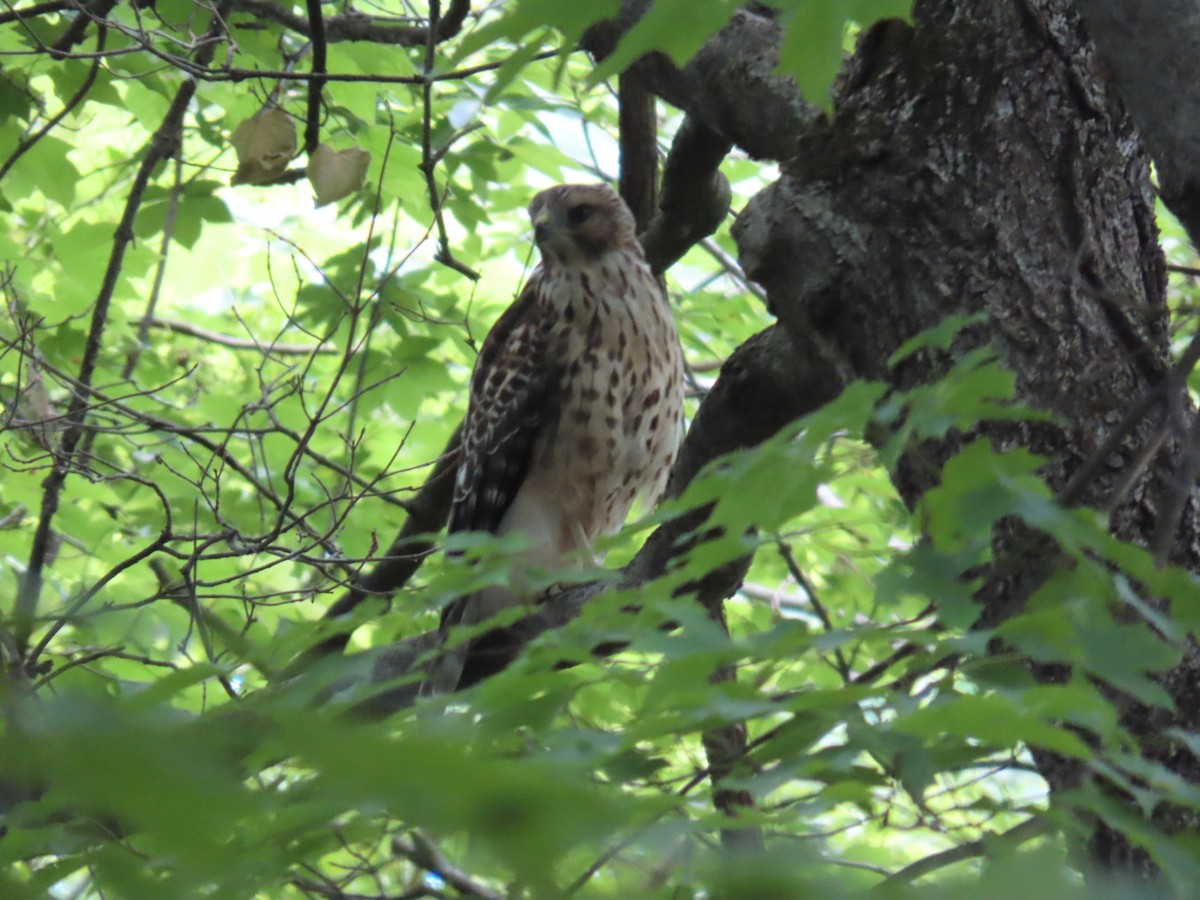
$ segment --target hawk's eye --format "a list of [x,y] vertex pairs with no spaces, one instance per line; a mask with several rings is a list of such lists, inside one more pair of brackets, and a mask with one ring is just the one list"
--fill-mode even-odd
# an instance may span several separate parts
[[585,204],[581,204],[572,207],[567,211],[566,220],[569,226],[576,227],[584,223],[590,216],[592,212],[592,207]]

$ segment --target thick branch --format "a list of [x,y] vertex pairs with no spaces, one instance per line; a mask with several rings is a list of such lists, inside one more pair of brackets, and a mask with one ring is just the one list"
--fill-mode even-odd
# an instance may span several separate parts
[[676,133],[664,169],[659,209],[640,238],[648,260],[655,273],[663,273],[697,243],[715,232],[730,210],[731,187],[719,167],[730,148],[730,143],[706,126],[689,117]]
[[[116,0],[91,0],[86,5],[73,3],[72,6],[79,8],[79,13],[50,48],[52,56],[63,57],[84,39],[88,26],[94,21],[104,19],[111,11],[116,4]],[[212,58],[209,53],[204,65]]]
[[619,78],[619,124],[620,158],[619,192],[633,213],[639,232],[646,228],[657,207],[658,152],[657,147],[658,128],[655,97],[641,82],[635,74],[625,74]]
[[23,20],[76,8],[76,4],[70,0],[46,0],[46,2],[37,3],[29,6],[18,8],[13,8],[0,12],[0,26]]

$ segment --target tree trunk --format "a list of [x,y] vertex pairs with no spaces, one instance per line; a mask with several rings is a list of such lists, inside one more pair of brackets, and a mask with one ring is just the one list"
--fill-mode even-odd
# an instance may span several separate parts
[[[767,288],[772,308],[798,343],[817,340],[833,365],[848,376],[884,380],[902,388],[934,380],[952,363],[951,354],[917,354],[893,370],[886,361],[902,342],[950,315],[984,315],[955,343],[953,355],[986,344],[1017,374],[1019,400],[1052,414],[1050,422],[988,423],[977,431],[923,444],[904,456],[894,476],[901,494],[911,504],[937,483],[942,464],[967,442],[985,433],[999,449],[1023,447],[1049,458],[1042,474],[1060,493],[1113,432],[1134,402],[1170,383],[1164,261],[1157,240],[1149,167],[1135,131],[1069,2],[1061,0],[917,0],[912,28],[900,22],[881,22],[860,41],[859,51],[836,88],[834,121],[821,119],[803,128],[777,182],[759,194],[739,216],[735,233],[747,272]],[[1179,708],[1174,714],[1117,695],[1123,725],[1140,740],[1143,755],[1200,784],[1200,761],[1162,735],[1172,726],[1194,732],[1200,711],[1200,660],[1194,652],[1162,681]],[[1052,541],[1031,542],[1015,527],[996,534],[994,571],[980,595],[983,622],[992,624],[1015,612],[1054,564]],[[1170,435],[1113,509],[1112,531],[1121,538],[1148,547],[1173,495],[1179,441]],[[1070,485],[1069,500],[1101,508],[1110,504],[1142,447],[1150,446],[1168,418],[1160,401],[1083,482]],[[1154,866],[1127,838],[1096,822],[1089,848],[1094,863],[1107,868],[1149,874]],[[1192,488],[1163,556],[1200,572],[1195,492]],[[1053,793],[1073,786],[1086,776],[1080,765],[1045,753],[1036,756]],[[1184,810],[1162,807],[1153,817],[1171,832],[1196,827]]]

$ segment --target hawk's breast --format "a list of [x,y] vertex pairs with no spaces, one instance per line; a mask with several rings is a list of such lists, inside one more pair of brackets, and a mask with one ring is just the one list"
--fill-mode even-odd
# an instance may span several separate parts
[[561,365],[560,412],[557,423],[540,438],[525,486],[560,504],[562,532],[558,547],[564,552],[619,530],[637,498],[655,503],[665,489],[681,436],[683,391],[682,353],[665,293],[637,250],[608,254],[591,265],[545,275],[546,300],[557,317],[551,346]]

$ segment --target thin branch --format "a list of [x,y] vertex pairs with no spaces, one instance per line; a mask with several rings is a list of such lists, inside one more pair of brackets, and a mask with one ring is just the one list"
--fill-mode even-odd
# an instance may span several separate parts
[[[372,596],[386,596],[401,588],[417,570],[434,545],[427,536],[440,531],[448,518],[453,493],[454,477],[458,464],[461,424],[451,436],[426,481],[409,505],[409,516],[392,544],[369,572],[356,581],[352,588],[328,609],[324,616],[325,621],[330,622],[345,618],[364,600]],[[343,651],[349,640],[349,634],[342,632],[328,638],[308,651],[289,668],[289,673],[305,668],[318,659]]]
[[436,179],[437,160],[442,157],[435,156],[432,146],[432,75],[434,71],[437,25],[440,14],[440,0],[430,0],[429,9],[430,26],[425,51],[422,90],[423,113],[422,118],[422,160],[420,168],[425,177],[430,206],[434,215],[438,233],[438,249],[434,256],[437,261],[475,281],[480,277],[478,272],[455,258],[451,250],[443,212],[445,197],[449,190],[448,184],[445,195],[439,190]]
[[254,339],[237,337],[216,332],[190,323],[152,316],[142,321],[150,328],[157,328],[193,337],[214,344],[237,350],[255,351],[268,354],[307,356],[314,354],[325,355],[338,353],[337,347],[329,343],[323,343],[314,345],[300,344],[263,343]]
[[[61,58],[75,60],[108,58],[146,52],[176,69],[201,81],[216,83],[238,83],[249,80],[306,82],[315,77],[312,73],[289,70],[251,69],[229,66],[210,68],[176,55],[167,53],[149,43],[144,43],[140,46],[127,47],[96,52],[63,54]],[[494,71],[509,63],[507,59],[429,75],[390,75],[382,73],[326,73],[318,77],[324,82],[420,85],[428,81],[439,82],[465,80],[479,74]],[[40,56],[50,51],[48,47],[40,46],[30,50],[6,51],[8,55]],[[537,61],[559,56],[559,50],[547,50],[534,55],[530,60]]]
[[307,113],[305,131],[305,152],[310,155],[318,148],[320,133],[321,99],[327,64],[326,30],[320,0],[305,0],[309,16],[309,33],[311,40],[312,63],[307,95]]
[[[820,599],[815,587],[806,576],[796,560],[790,546],[782,540],[777,540],[776,546],[792,578],[807,594],[809,603],[827,632],[835,631],[831,617]],[[833,652],[835,667],[844,684],[849,685],[853,679],[853,672],[840,647],[835,647]]]
[[1001,841],[1019,845],[1049,832],[1050,828],[1045,821],[1039,818],[1032,817],[999,835],[992,835],[936,853],[918,860],[884,879],[873,887],[867,894],[894,896],[895,889],[955,863],[972,858],[986,856],[996,843]]

